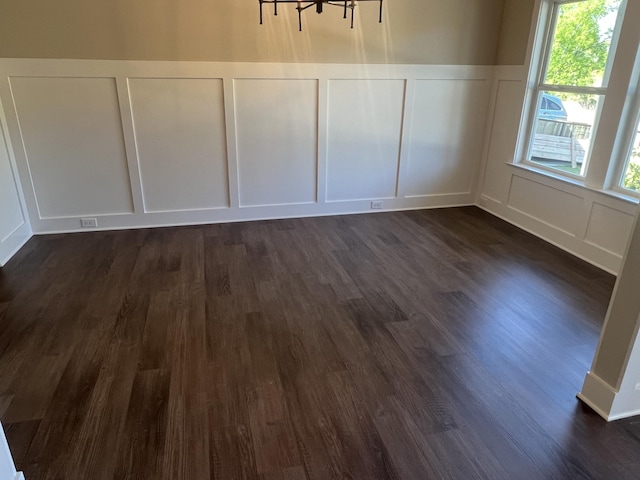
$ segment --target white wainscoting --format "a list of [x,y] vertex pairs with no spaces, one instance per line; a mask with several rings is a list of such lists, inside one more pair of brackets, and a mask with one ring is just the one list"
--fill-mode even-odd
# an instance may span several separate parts
[[468,66],[353,65],[2,59],[0,63],[0,96],[33,230],[38,233],[80,230],[80,218],[96,217],[99,230],[365,212],[371,212],[371,200],[382,200],[385,211],[474,204],[476,179],[482,157],[486,112],[490,97],[494,67]]
[[464,193],[473,189],[477,179],[478,169],[469,168],[469,159],[481,156],[486,127],[484,120],[490,100],[490,82],[485,80],[447,80],[419,80],[415,82],[413,96],[413,108],[410,126],[407,130],[409,136],[406,168],[402,177],[404,181],[400,189],[403,194],[410,196],[422,196],[455,192]]
[[182,211],[229,207],[226,136],[223,84],[222,79],[136,79],[129,80],[129,92],[134,129],[136,152],[140,171],[141,187],[145,212]]
[[497,67],[495,76],[489,117],[491,129],[487,137],[486,154],[480,179],[481,183],[478,204],[488,211],[614,274],[618,273],[637,210],[636,202],[620,198],[574,184],[512,164],[515,156],[523,97],[525,70],[521,67]]
[[[99,230],[367,212],[371,212],[371,200],[383,200],[383,209],[394,210],[477,204],[495,214],[613,273],[618,271],[637,207],[634,203],[512,165],[515,154],[525,75],[524,67],[287,64],[0,59],[0,92],[2,127],[7,140],[0,147],[0,261],[4,261],[30,236],[30,225],[36,233],[80,230],[80,218],[97,217]],[[22,185],[13,184],[16,169]],[[23,195],[26,211],[19,206]]]
[[15,172],[14,164],[11,157],[12,150],[5,134],[6,128],[6,123],[0,110],[0,266],[4,265],[31,236],[31,229],[23,208],[23,200]]
[[20,127],[24,153],[35,195],[38,218],[53,218],[69,216],[120,214],[133,213],[133,208],[124,142],[119,110],[116,82],[114,78],[43,78],[14,76],[9,79],[15,108]]
[[334,201],[396,197],[400,147],[402,135],[405,88],[405,80],[330,80],[329,87],[327,193],[327,200]]
[[316,202],[317,195],[318,91],[318,81],[298,79],[239,79],[234,81],[234,94],[235,106],[239,201],[241,207],[307,204]]

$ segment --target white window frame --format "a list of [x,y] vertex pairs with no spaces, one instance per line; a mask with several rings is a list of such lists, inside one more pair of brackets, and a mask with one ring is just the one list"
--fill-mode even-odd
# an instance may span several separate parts
[[[610,169],[613,173],[609,186],[612,191],[625,195],[636,197],[640,197],[640,192],[623,187],[624,180],[630,160],[636,137],[640,128],[640,86],[636,91],[635,97],[631,101],[627,101],[625,105],[619,130],[611,159]],[[633,85],[640,85],[640,52],[639,50],[634,66],[634,71],[629,82]]]
[[[531,66],[524,112],[526,120],[521,152],[518,163],[539,170],[547,172],[555,177],[564,178],[575,183],[585,183],[589,175],[589,171],[593,165],[592,154],[598,139],[599,126],[601,113],[608,94],[609,81],[618,44],[622,22],[626,8],[627,0],[622,0],[614,29],[601,87],[587,87],[545,84],[545,78],[547,67],[551,53],[556,24],[560,7],[565,4],[577,3],[584,0],[542,0],[534,47],[531,57]],[[593,126],[591,131],[589,155],[585,160],[587,164],[584,176],[575,174],[546,166],[540,163],[530,160],[537,120],[537,116],[543,91],[598,95],[602,97],[598,105]],[[630,190],[623,189],[626,194]]]

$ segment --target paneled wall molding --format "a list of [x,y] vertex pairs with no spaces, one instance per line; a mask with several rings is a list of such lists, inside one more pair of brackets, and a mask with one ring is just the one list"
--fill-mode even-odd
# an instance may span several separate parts
[[5,134],[7,130],[7,123],[0,104],[0,267],[4,265],[26,242],[32,235],[29,219],[26,213],[25,202],[17,175],[15,159],[9,136]]
[[[613,273],[617,273],[636,208],[634,203],[513,166],[526,72],[523,66],[356,65],[0,59],[0,98],[9,159],[18,172],[26,206],[24,228],[39,233],[80,231],[80,218],[96,218],[99,230],[372,212],[372,202],[382,202],[383,211],[478,204],[485,209]],[[560,202],[551,208],[550,197]]]
[[510,72],[511,67],[430,65],[360,65],[0,59],[0,97],[34,233],[80,231],[82,218],[97,219],[97,229],[116,229],[323,215],[372,212],[372,201],[381,202],[383,211],[468,205],[474,202],[486,131],[486,120],[495,70]]
[[554,177],[513,163],[515,159],[526,74],[524,67],[517,70],[496,67],[491,104],[488,109],[489,132],[485,138],[485,149],[479,181],[478,206],[613,274],[618,273],[637,210],[637,201],[617,196]]
[[44,76],[81,78],[85,77],[166,78],[291,78],[311,79],[332,78],[361,79],[474,79],[490,77],[494,71],[505,72],[515,72],[523,69],[519,66],[449,65],[356,64],[279,63],[207,62],[186,62],[111,60],[85,60],[0,58],[0,70],[3,76],[27,76],[40,77]]

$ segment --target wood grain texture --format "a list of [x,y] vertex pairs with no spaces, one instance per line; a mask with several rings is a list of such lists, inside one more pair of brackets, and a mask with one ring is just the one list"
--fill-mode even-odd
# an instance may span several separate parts
[[28,479],[315,480],[333,479],[635,479],[639,468],[640,422],[632,419],[607,424],[575,399],[594,351],[615,278],[475,208],[453,209],[132,231],[43,236],[33,238],[0,273],[0,415],[17,463]]

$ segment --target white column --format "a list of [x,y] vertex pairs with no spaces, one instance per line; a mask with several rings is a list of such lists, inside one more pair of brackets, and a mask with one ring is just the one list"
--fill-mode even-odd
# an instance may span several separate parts
[[586,376],[582,390],[578,397],[608,421],[624,418],[640,414],[640,338],[638,332],[640,325],[640,222],[636,221],[623,262],[621,272],[616,283],[592,366]]
[[17,472],[6,440],[2,426],[0,425],[0,480],[24,480],[23,472]]

